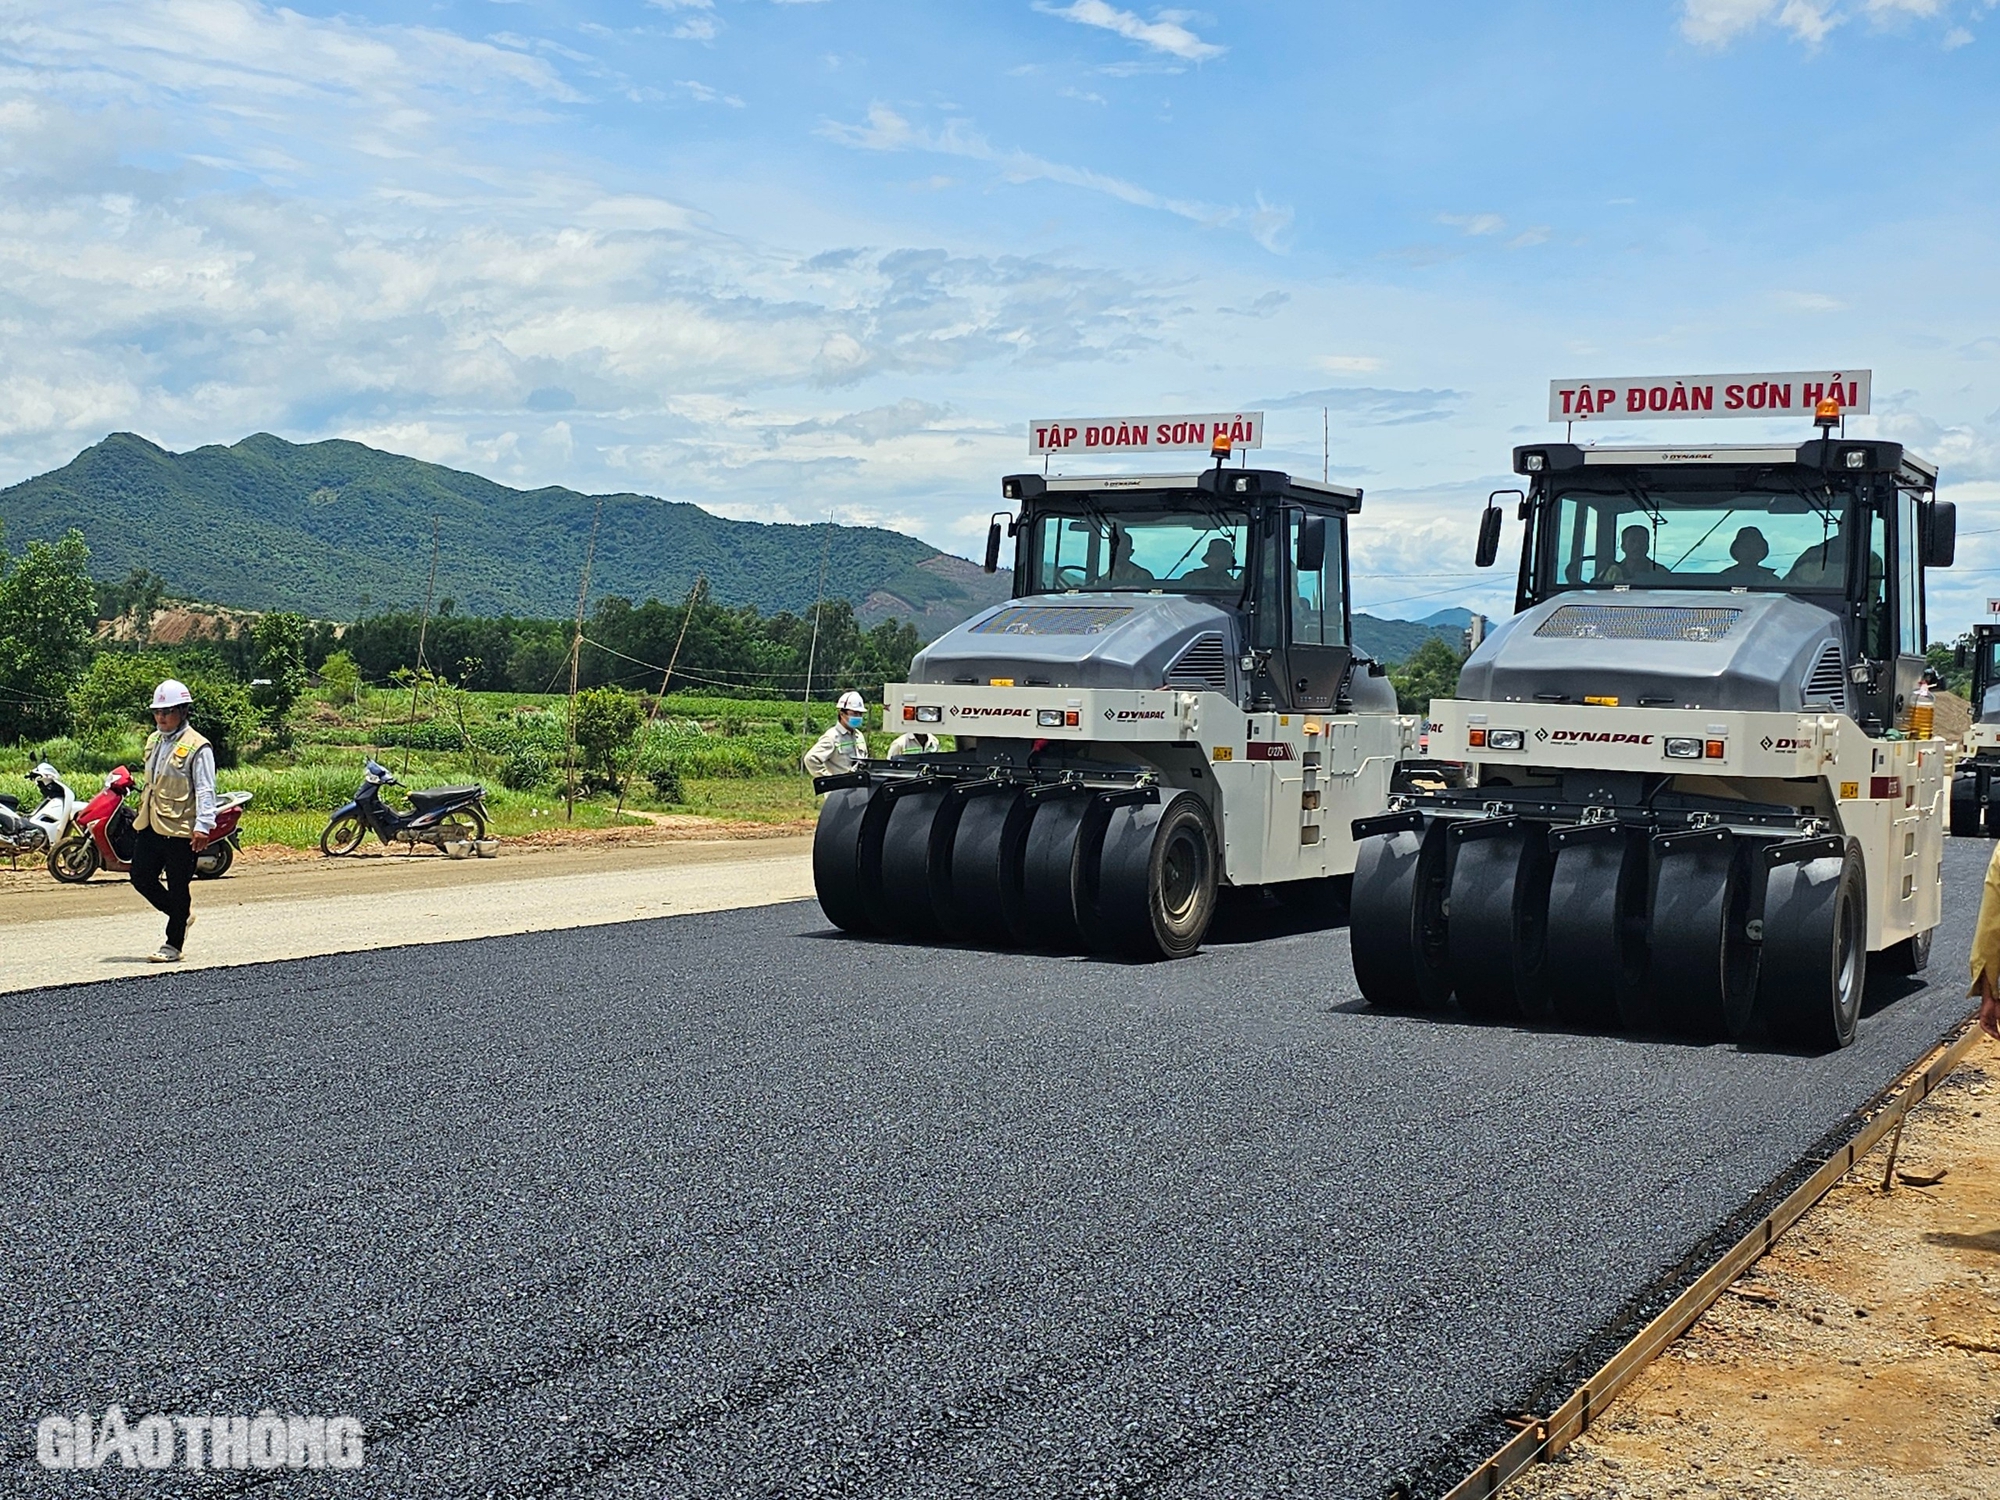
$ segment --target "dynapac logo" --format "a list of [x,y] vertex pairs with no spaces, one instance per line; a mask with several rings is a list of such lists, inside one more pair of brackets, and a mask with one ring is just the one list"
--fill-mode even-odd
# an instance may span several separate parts
[[1165,710],[1132,710],[1107,708],[1104,712],[1104,718],[1110,722],[1161,721],[1166,717]]
[[1762,747],[1768,751],[1787,752],[1810,748],[1811,742],[1807,740],[1794,738],[1774,738],[1767,736],[1761,740]]
[[1030,718],[1033,711],[1026,707],[992,706],[952,706],[949,711],[954,716],[973,718]]
[[1654,742],[1653,734],[1643,734],[1556,729],[1550,732],[1550,741],[1558,743],[1584,743],[1650,745]]

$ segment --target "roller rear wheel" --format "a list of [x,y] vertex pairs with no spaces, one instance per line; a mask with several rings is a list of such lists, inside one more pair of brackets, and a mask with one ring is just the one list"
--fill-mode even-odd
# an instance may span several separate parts
[[1985,814],[1986,810],[1979,798],[1979,776],[1968,771],[1954,777],[1951,789],[1950,814],[1950,832],[1954,837],[1973,838],[1988,836]]
[[881,836],[890,806],[867,786],[853,786],[828,793],[822,804],[815,834],[813,864],[816,895],[828,920],[849,933],[868,934],[878,931],[872,911],[879,898]]
[[1913,976],[1923,972],[1928,966],[1935,932],[1935,927],[1903,940],[1884,950],[1878,957],[1877,961],[1885,971],[1906,976]]
[[1645,932],[1649,854],[1645,841],[1622,831],[1566,844],[1556,851],[1548,899],[1547,949],[1556,959],[1547,965],[1547,982],[1554,1015],[1565,1024],[1584,1027],[1644,1026],[1649,1018]]
[[1220,867],[1206,805],[1194,793],[1182,792],[1165,803],[1117,807],[1110,813],[1101,841],[1091,935],[1103,946],[1137,960],[1170,959],[1188,956],[1198,948],[1215,914]]
[[1704,1037],[1740,1037],[1748,1031],[1756,1013],[1759,954],[1747,931],[1754,891],[1749,848],[1724,832],[1694,843],[1678,845],[1659,859],[1651,909],[1650,958],[1654,992],[1664,1024]]
[[997,946],[1020,945],[1028,940],[1022,889],[1022,849],[1035,809],[1016,788],[967,796],[950,845],[950,900],[947,929],[955,938]]
[[1765,900],[1761,972],[1758,986],[1759,1006],[1777,1040],[1823,1052],[1847,1046],[1854,1040],[1867,972],[1865,887],[1859,857],[1850,849],[1846,855],[1775,867],[1769,874]]
[[1445,827],[1435,821],[1427,829],[1374,836],[1359,843],[1350,896],[1349,931],[1354,974],[1364,999],[1376,1009],[1437,1010],[1448,1001],[1451,989],[1443,908],[1445,872]]
[[1546,969],[1551,860],[1544,827],[1532,823],[1495,833],[1464,823],[1454,828],[1449,894],[1447,944],[1452,983],[1462,1007],[1470,1014],[1490,1019],[1544,1019],[1553,1014]]

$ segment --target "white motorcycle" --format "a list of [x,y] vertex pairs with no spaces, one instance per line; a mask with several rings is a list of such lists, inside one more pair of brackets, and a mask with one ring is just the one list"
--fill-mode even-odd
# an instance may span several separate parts
[[35,766],[26,776],[43,800],[33,813],[22,813],[18,798],[0,793],[0,857],[16,861],[22,856],[39,856],[61,839],[69,831],[81,805],[68,785],[63,782],[53,766],[45,762]]

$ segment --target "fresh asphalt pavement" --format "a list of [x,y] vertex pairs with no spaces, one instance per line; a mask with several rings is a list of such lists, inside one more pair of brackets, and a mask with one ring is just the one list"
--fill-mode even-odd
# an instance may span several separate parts
[[[1946,914],[1928,979],[1877,986],[1855,1047],[1829,1057],[1372,1014],[1357,1001],[1342,931],[1216,942],[1191,961],[1152,967],[857,941],[830,934],[812,903],[0,995],[0,1492],[224,1494],[255,1484],[352,1496],[1383,1495],[1401,1474],[1431,1493],[1680,1273],[1680,1263],[1964,1016],[1964,963],[1988,845],[1950,844]],[[119,1402],[127,1413],[355,1414],[369,1434],[358,1474],[43,1473],[33,1455],[37,1418]]]

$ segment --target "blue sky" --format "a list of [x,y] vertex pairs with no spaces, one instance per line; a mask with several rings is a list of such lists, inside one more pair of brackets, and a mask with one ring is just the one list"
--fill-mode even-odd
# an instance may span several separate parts
[[[970,553],[1034,416],[1264,406],[1270,463],[1318,472],[1322,407],[1331,409],[1333,470],[1369,492],[1354,538],[1358,606],[1414,615],[1454,602],[1505,612],[1508,583],[1467,568],[1475,514],[1516,442],[1541,435],[1549,377],[1872,366],[1877,415],[1855,422],[1936,456],[1965,512],[1964,570],[1937,580],[1932,633],[1945,633],[2000,590],[2000,74],[1993,0],[1685,0],[1654,4],[1260,3],[1171,10],[1094,0],[666,0],[272,6],[245,0],[0,6],[0,480],[42,471],[117,428],[181,449],[266,429],[297,440],[346,435],[522,484],[646,490],[744,517],[876,521]],[[1789,432],[1745,421],[1712,425],[1714,441]]]

